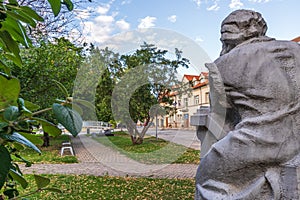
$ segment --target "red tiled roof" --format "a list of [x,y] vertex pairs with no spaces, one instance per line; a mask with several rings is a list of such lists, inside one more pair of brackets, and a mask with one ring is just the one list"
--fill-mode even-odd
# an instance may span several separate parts
[[292,41],[296,42],[300,42],[300,36],[298,37],[293,39]]
[[199,83],[194,86],[193,85],[193,89],[194,89],[204,86],[208,84],[208,80],[204,81],[206,82]]
[[194,77],[195,78],[197,79],[195,80],[199,80],[200,76],[196,75],[186,75],[185,73],[184,77],[189,81],[192,81]]

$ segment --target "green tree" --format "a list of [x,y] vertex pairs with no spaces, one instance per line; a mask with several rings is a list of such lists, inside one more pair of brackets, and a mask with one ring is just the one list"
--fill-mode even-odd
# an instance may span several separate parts
[[113,119],[112,117],[111,104],[111,100],[114,84],[110,71],[106,68],[104,71],[101,75],[98,85],[96,89],[96,97],[97,117],[100,122],[101,121],[108,122]]
[[[12,72],[14,76],[18,77],[21,83],[21,91],[20,96],[29,101],[34,102],[42,108],[50,107],[54,101],[55,102],[57,98],[64,98],[64,93],[60,91],[53,79],[63,84],[69,94],[72,94],[72,90],[78,69],[84,58],[83,55],[82,48],[77,47],[65,38],[59,38],[52,42],[45,42],[43,41],[37,46],[21,50],[21,54],[23,62],[23,66],[14,66]],[[53,122],[53,116],[44,113],[43,117]]]
[[[112,106],[115,119],[125,123],[130,134],[133,144],[141,144],[145,135],[155,116],[150,110],[158,105],[164,105],[165,112],[168,113],[172,108],[173,101],[169,95],[171,91],[175,87],[180,90],[181,83],[177,80],[177,69],[180,67],[188,68],[189,61],[181,56],[182,52],[175,48],[175,60],[168,58],[168,51],[159,49],[151,44],[144,43],[140,49],[136,50],[133,54],[121,56],[121,60],[125,73],[116,86],[113,93]],[[136,126],[137,121],[145,122],[142,131],[139,131]],[[152,109],[153,111],[158,109]]]
[[97,49],[96,50],[101,60],[103,60],[104,64],[104,69],[102,70],[100,79],[98,85],[96,89],[96,100],[97,114],[98,120],[107,122],[111,121],[115,120],[114,119],[112,115],[111,102],[112,94],[114,87],[114,86],[124,72],[123,68],[120,61],[120,57],[119,54],[115,53],[107,48],[101,50]]
[[74,97],[76,98],[83,99],[90,102],[96,106],[95,113],[97,113],[97,116],[92,113],[90,109],[85,112],[83,118],[87,120],[95,120],[96,118],[101,121],[107,121],[113,120],[111,113],[111,96],[114,85],[119,78],[123,72],[122,66],[120,62],[120,58],[119,54],[115,53],[107,48],[103,49],[99,49],[92,46],[89,53],[84,62],[79,70],[74,91],[75,92]]

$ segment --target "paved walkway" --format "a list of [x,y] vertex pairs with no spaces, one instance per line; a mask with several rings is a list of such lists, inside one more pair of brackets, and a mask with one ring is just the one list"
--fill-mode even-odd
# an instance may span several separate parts
[[193,164],[169,164],[149,165],[137,162],[125,156],[119,152],[111,148],[105,146],[88,137],[84,134],[81,134],[75,138],[72,138],[72,142],[76,156],[78,157],[79,163],[71,164],[35,164],[28,168],[22,167],[22,171],[25,173],[48,174],[76,174],[81,175],[81,174],[101,176],[107,175],[110,176],[122,176],[145,177],[170,178],[194,178],[196,173],[197,165]]
[[[165,128],[167,129],[162,130],[158,130],[157,133],[158,138],[159,138],[179,144],[198,150],[200,150],[200,145],[201,147],[200,141],[197,137],[196,132],[195,130],[173,129]],[[152,128],[147,131],[147,135],[156,136],[156,133],[155,128]]]

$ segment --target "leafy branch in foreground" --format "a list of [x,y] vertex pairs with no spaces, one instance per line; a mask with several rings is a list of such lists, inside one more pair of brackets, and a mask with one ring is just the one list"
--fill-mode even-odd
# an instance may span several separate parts
[[[61,124],[75,137],[80,132],[82,125],[82,121],[80,115],[69,107],[72,103],[72,98],[67,95],[65,100],[59,103],[54,103],[51,108],[36,111],[40,107],[19,97],[21,88],[19,79],[12,76],[11,69],[7,66],[3,60],[0,60],[0,156],[1,160],[0,171],[0,194],[0,200],[6,197],[10,199],[18,199],[19,193],[17,187],[18,182],[22,188],[26,189],[28,184],[21,171],[17,162],[24,162],[26,167],[31,167],[31,162],[21,157],[18,152],[26,147],[34,150],[40,154],[41,152],[35,145],[40,143],[40,139],[32,135],[34,129],[41,125],[44,131],[49,133],[49,135],[56,136],[61,134],[61,130],[54,124],[42,118],[35,117],[38,114],[52,110],[58,121]],[[35,27],[37,21],[44,20],[34,10],[27,6],[23,6],[19,5],[17,0],[10,0],[6,1],[0,0],[0,46],[2,55],[8,60],[19,66],[23,65],[22,64],[19,45],[26,47],[30,46],[31,42],[26,33],[26,27]],[[69,0],[48,0],[55,16],[60,12],[61,5],[65,4],[69,10],[72,10],[72,2]],[[54,188],[46,188],[51,180],[35,175],[35,179],[37,186],[36,192],[44,190],[59,192],[59,190]],[[57,83],[62,90],[64,90],[64,86]],[[29,192],[26,196],[34,192]]]

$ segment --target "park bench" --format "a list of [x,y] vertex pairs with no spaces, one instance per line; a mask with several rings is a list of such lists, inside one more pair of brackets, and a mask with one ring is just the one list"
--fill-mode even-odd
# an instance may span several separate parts
[[74,153],[72,145],[70,141],[66,141],[62,143],[61,152],[61,156],[63,156],[63,155],[66,150],[70,152],[72,156],[73,155],[74,157]]

